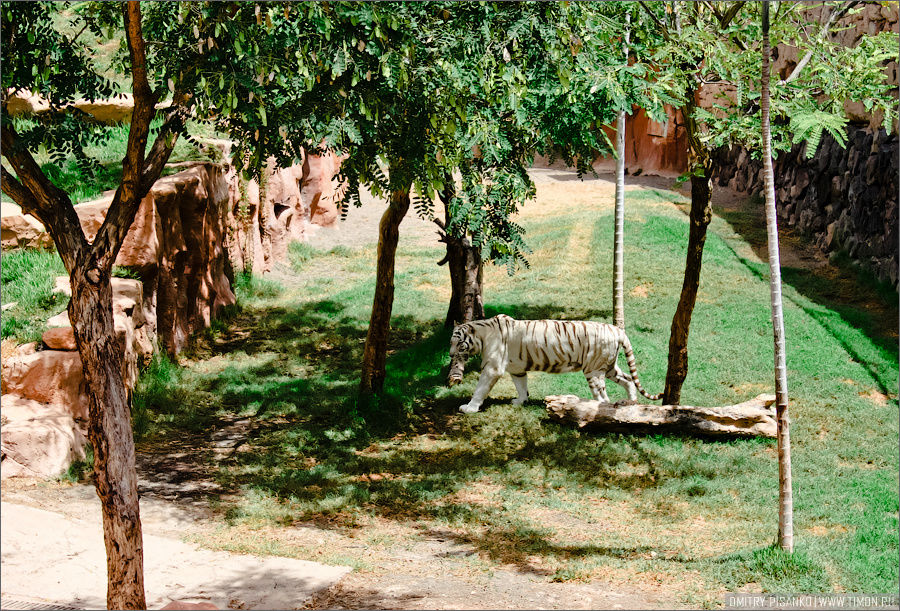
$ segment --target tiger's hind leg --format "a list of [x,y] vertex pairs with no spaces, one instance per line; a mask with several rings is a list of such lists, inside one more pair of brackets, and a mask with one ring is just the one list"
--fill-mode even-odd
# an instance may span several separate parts
[[606,391],[606,382],[601,372],[585,372],[585,376],[592,394],[593,399],[602,402],[607,403],[610,401]]
[[636,387],[630,375],[626,374],[615,364],[614,367],[606,372],[606,377],[623,387],[627,392],[629,400],[633,401],[637,401],[637,392]]
[[517,398],[513,401],[513,405],[522,405],[528,400],[527,379],[527,373],[523,373],[520,375],[511,374],[512,380],[517,392]]

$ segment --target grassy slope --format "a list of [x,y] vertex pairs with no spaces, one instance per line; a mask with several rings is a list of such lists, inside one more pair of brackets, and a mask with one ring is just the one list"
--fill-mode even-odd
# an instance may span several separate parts
[[66,275],[65,269],[56,251],[28,250],[17,250],[5,253],[0,258],[0,267],[2,267],[2,285],[0,289],[3,304],[18,302],[15,306],[2,314],[2,339],[13,338],[19,343],[38,341],[46,327],[46,320],[65,309],[68,297],[52,292],[56,276]]
[[[513,409],[514,390],[508,376],[500,380],[483,412],[468,417],[455,412],[474,389],[477,373],[469,371],[462,386],[444,388],[447,336],[441,325],[449,290],[439,248],[400,241],[387,397],[377,406],[360,409],[353,399],[373,288],[374,247],[317,254],[299,246],[292,251],[299,278],[284,290],[264,281],[241,284],[242,310],[202,338],[182,369],[159,360],[143,379],[135,400],[147,445],[187,428],[202,430],[223,417],[253,416],[246,443],[219,465],[219,482],[241,492],[237,499],[222,504],[229,525],[211,545],[261,552],[291,548],[267,527],[314,519],[373,533],[391,523],[446,530],[478,549],[480,571],[511,564],[557,580],[609,580],[658,591],[684,605],[715,604],[722,592],[735,590],[888,592],[898,589],[898,446],[896,329],[883,329],[863,311],[838,307],[804,273],[785,269],[785,305],[792,418],[796,553],[791,559],[770,548],[776,534],[777,469],[774,443],[765,441],[712,442],[674,437],[584,434],[548,421],[539,400]],[[731,404],[771,390],[773,377],[766,266],[730,226],[716,216],[707,243],[702,284],[690,336],[690,371],[682,400],[688,404]],[[609,200],[576,183],[562,206],[545,199],[545,188],[523,219],[533,251],[530,269],[509,278],[501,268],[486,270],[486,309],[522,317],[610,318],[612,217]],[[679,292],[688,224],[668,192],[629,191],[626,226],[626,318],[645,388],[658,393],[664,378],[669,324]],[[581,374],[530,375],[531,395],[589,392]]]

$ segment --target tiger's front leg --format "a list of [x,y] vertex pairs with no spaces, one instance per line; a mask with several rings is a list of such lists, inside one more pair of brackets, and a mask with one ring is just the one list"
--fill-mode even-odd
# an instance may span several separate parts
[[482,372],[475,390],[469,403],[462,405],[459,409],[460,412],[467,413],[473,413],[477,412],[502,373],[500,369],[492,367],[486,367]]

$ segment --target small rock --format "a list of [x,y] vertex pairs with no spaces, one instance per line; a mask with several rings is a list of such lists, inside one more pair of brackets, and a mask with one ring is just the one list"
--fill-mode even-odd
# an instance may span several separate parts
[[64,327],[71,326],[67,310],[64,311],[54,316],[47,320],[48,327]]
[[50,349],[55,350],[73,351],[77,349],[73,330],[71,326],[66,327],[57,327],[49,329],[43,333],[42,338],[43,343]]

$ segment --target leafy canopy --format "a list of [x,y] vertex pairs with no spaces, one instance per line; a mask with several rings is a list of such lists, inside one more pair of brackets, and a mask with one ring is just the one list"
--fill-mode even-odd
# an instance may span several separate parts
[[[848,2],[830,2],[815,6],[802,3],[776,2],[773,11],[770,34],[773,47],[779,44],[795,47],[798,59],[791,74],[774,75],[771,84],[772,148],[783,151],[800,142],[807,142],[806,155],[813,156],[825,130],[843,145],[846,141],[845,131],[848,120],[844,111],[844,101],[862,102],[868,111],[883,112],[885,129],[889,130],[897,117],[896,88],[889,85],[885,72],[886,63],[896,59],[898,35],[892,32],[861,36],[854,46],[844,46],[831,34],[839,28],[840,20],[865,8]],[[713,100],[694,108],[694,116],[701,127],[700,142],[709,148],[735,144],[746,146],[754,156],[761,150],[761,115],[759,101],[761,86],[761,4],[757,2],[697,2],[693,3],[641,2],[647,17],[664,35],[665,43],[658,48],[655,58],[660,69],[680,81],[686,96],[702,87]]]

